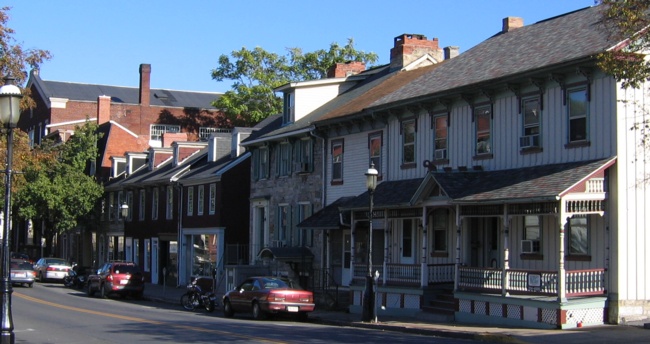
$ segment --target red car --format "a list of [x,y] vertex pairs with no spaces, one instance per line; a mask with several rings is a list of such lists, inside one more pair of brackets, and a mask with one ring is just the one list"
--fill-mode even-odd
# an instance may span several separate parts
[[223,298],[223,308],[225,317],[231,317],[238,312],[252,313],[254,320],[263,319],[269,314],[283,313],[294,314],[299,320],[303,320],[307,318],[308,313],[313,311],[315,307],[313,293],[303,289],[298,285],[287,279],[276,277],[271,277],[262,276],[248,278],[235,289],[226,293]]
[[97,271],[97,274],[92,274],[88,276],[87,286],[87,292],[88,296],[93,296],[98,291],[103,299],[113,294],[123,296],[130,295],[136,298],[142,298],[145,284],[144,277],[137,264],[131,262],[115,261],[106,263]]

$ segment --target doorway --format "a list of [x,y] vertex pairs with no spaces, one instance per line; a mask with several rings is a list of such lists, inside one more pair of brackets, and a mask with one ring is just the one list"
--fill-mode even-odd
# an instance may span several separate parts
[[498,218],[492,217],[487,218],[469,218],[469,233],[468,237],[469,241],[469,263],[471,267],[498,268],[500,265],[500,258],[499,249],[500,245],[498,225]]

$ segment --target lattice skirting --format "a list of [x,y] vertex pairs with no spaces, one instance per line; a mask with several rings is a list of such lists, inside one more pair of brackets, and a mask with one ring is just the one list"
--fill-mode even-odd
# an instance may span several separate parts
[[[421,307],[421,295],[417,294],[399,293],[393,292],[379,291],[376,295],[376,299],[377,307],[384,307],[388,309],[400,309],[419,310]],[[352,293],[352,305],[361,306],[363,298],[363,290],[354,290]]]
[[520,304],[512,304],[514,299],[510,299],[508,304],[494,300],[476,300],[459,298],[458,303],[459,307],[457,317],[463,319],[482,319],[492,323],[515,324],[519,323],[524,326],[536,323],[541,327],[568,328],[572,328],[593,325],[600,325],[606,323],[606,306],[598,307],[593,304],[581,305],[572,305],[563,310],[557,303],[549,302],[547,306],[541,305],[524,305],[525,301]]

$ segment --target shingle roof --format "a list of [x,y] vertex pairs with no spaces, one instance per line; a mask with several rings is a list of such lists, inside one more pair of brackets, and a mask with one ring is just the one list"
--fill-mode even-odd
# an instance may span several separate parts
[[504,33],[497,34],[401,88],[373,103],[371,107],[384,106],[444,92],[449,92],[465,86],[491,82],[526,72],[539,71],[574,61],[593,58],[597,54],[613,46],[615,42],[609,41],[607,33],[601,29],[600,18],[601,6],[595,6],[548,19]]
[[[139,104],[139,88],[67,82],[53,81],[43,80],[37,77],[35,81],[40,83],[45,97],[63,98],[78,101],[96,102],[98,97],[102,95],[111,96],[111,102],[129,104]],[[222,93],[214,92],[181,91],[152,88],[150,91],[150,104],[153,106],[170,107],[189,108],[216,109],[211,103],[222,95]]]
[[339,228],[340,224],[339,213],[339,208],[347,206],[347,203],[355,198],[353,195],[349,197],[343,197],[338,199],[334,202],[315,213],[314,214],[298,224],[297,227],[301,228],[320,229],[328,229]]

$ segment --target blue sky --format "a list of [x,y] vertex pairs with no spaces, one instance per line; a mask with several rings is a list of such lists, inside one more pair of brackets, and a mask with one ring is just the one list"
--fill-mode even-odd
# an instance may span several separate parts
[[83,0],[5,0],[3,6],[10,6],[8,26],[15,30],[14,39],[26,49],[44,49],[52,52],[53,58],[41,66],[41,78],[49,80],[138,87],[139,65],[146,62],[152,65],[151,87],[195,91],[224,92],[230,89],[231,81],[217,82],[211,78],[211,70],[218,66],[218,56],[243,48],[252,49],[258,46],[270,52],[284,55],[289,47],[300,47],[305,52],[328,48],[333,41],[344,45],[350,37],[354,40],[356,49],[379,54],[378,64],[388,63],[394,38],[402,34],[423,34],[429,39],[438,38],[441,47],[459,46],[461,53],[501,30],[502,19],[508,16],[523,17],[525,25],[593,5],[595,0],[428,0],[390,1],[291,0],[281,1],[251,0],[247,1],[207,0],[115,0],[105,1]]

